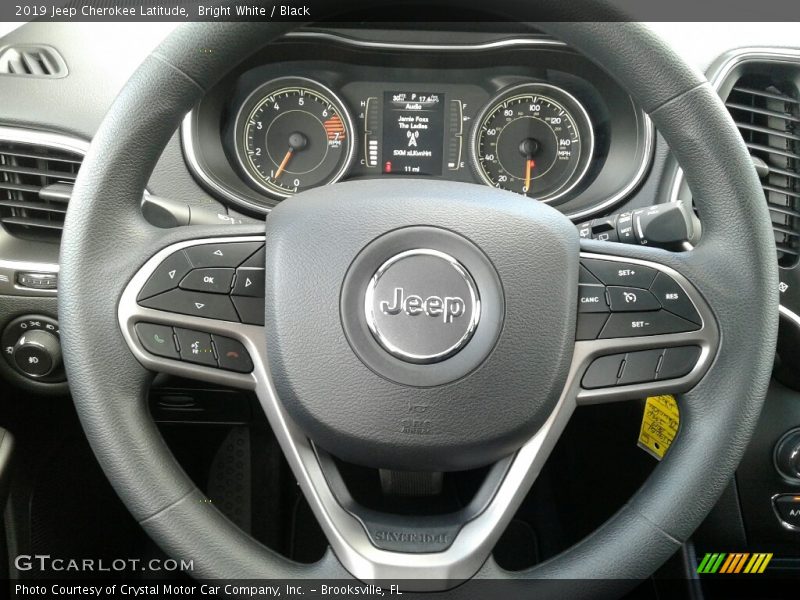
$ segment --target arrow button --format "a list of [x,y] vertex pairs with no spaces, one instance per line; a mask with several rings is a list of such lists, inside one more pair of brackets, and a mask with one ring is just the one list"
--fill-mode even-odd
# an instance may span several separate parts
[[239,268],[236,272],[236,280],[232,291],[232,295],[237,296],[246,296],[251,297],[264,298],[265,294],[265,270],[262,268]]
[[192,264],[196,268],[221,267],[236,268],[261,247],[262,242],[232,242],[224,243],[201,244],[189,247],[185,251]]
[[191,269],[191,264],[183,251],[178,251],[169,256],[156,268],[151,276],[145,284],[138,296],[139,301],[167,291],[176,287],[180,281]]
[[169,312],[229,321],[238,321],[238,315],[228,295],[205,293],[178,289],[174,289],[139,302],[141,305],[150,308]]

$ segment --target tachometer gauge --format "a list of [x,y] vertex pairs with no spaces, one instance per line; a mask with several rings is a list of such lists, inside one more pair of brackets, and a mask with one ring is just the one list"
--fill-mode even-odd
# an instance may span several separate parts
[[244,172],[255,185],[276,197],[284,198],[310,188],[338,181],[343,175],[354,158],[354,132],[352,120],[342,101],[331,90],[316,82],[302,78],[288,77],[269,81],[255,90],[245,102],[237,118],[235,129],[237,156]]
[[593,150],[594,139],[592,127],[587,112],[571,94],[557,87],[547,84],[534,83],[520,85],[506,90],[490,101],[476,120],[472,138],[472,160],[475,171],[486,184],[522,194],[536,200],[550,202],[562,197],[578,185],[588,170]]

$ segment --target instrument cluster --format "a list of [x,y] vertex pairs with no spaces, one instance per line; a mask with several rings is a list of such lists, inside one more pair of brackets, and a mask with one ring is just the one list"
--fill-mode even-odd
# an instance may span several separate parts
[[[266,212],[280,200],[312,188],[358,178],[426,177],[483,184],[521,194],[535,201],[551,203],[577,219],[621,200],[637,186],[650,161],[653,131],[649,120],[620,88],[598,68],[565,47],[542,46],[536,39],[484,49],[434,52],[383,44],[370,52],[329,35],[319,39],[285,40],[270,49],[271,62],[247,64],[220,84],[187,118],[182,131],[188,163],[202,184],[224,200],[256,212]],[[281,60],[281,53],[291,54],[291,60]]]

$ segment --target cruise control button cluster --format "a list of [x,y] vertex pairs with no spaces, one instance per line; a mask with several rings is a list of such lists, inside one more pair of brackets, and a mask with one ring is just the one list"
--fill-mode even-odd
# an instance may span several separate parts
[[594,360],[583,377],[582,386],[587,389],[627,385],[679,378],[689,374],[697,363],[702,350],[697,346],[682,346],[670,348],[647,350],[603,356]]
[[578,317],[576,339],[583,340],[657,335],[697,330],[702,322],[694,305],[680,285],[667,274],[650,267],[631,263],[598,259],[582,259],[580,273]]
[[198,245],[174,252],[157,267],[138,295],[137,301],[142,306],[159,310],[201,317],[259,325],[264,325],[264,298],[265,284],[264,267],[265,257],[263,244],[259,242],[230,242]]
[[145,350],[155,355],[211,367],[243,373],[247,373],[253,371],[253,364],[248,352],[241,343],[236,340],[215,334],[188,329],[144,322],[138,322],[134,327],[136,334]]

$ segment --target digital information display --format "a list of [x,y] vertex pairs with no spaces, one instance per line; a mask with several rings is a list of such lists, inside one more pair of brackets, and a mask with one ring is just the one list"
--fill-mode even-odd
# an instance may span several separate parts
[[444,98],[442,93],[385,92],[384,97],[383,124],[383,172],[387,174],[428,175],[441,175],[443,159],[444,115]]

